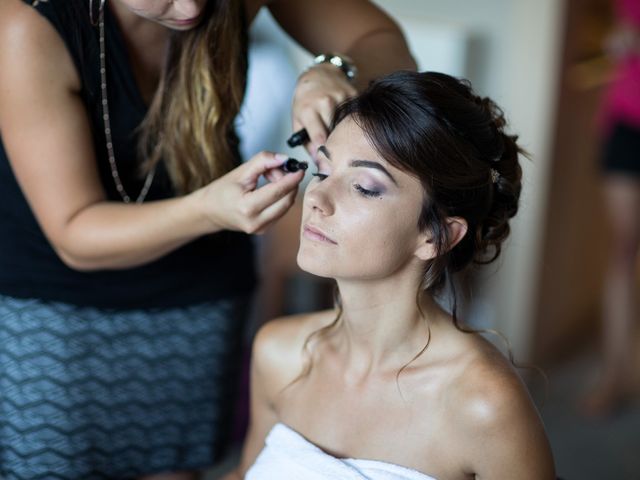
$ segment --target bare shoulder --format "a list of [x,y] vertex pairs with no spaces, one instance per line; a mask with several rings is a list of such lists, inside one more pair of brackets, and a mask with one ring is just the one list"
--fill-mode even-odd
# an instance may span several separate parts
[[2,72],[2,83],[14,86],[24,84],[26,88],[31,88],[34,82],[46,80],[48,87],[54,88],[58,86],[73,90],[80,90],[80,80],[74,65],[63,41],[51,24],[34,9],[19,0],[2,0],[0,4],[0,43],[2,47],[0,51],[0,72]]
[[542,421],[525,385],[507,359],[490,343],[478,336],[473,336],[468,354],[465,359],[465,367],[452,383],[448,397],[451,411],[457,413],[453,422],[455,435],[462,453],[469,462],[465,467],[474,472],[477,479],[488,478],[554,479],[553,459]]
[[58,37],[53,26],[33,8],[26,4],[20,0],[3,0],[0,4],[0,37],[3,41],[4,47],[10,47],[14,48],[22,46],[27,48],[34,45],[40,48],[47,48],[46,42],[54,37]]
[[512,417],[532,414],[537,416],[535,408],[523,383],[517,373],[500,352],[483,339],[476,339],[475,343],[479,344],[477,349],[468,356],[466,367],[452,386],[453,396],[455,403],[463,414],[462,418],[470,428],[493,428]]
[[34,10],[20,0],[3,0],[0,4],[0,25],[3,31],[12,26],[16,26],[17,28],[21,28],[25,26],[25,22],[29,22],[38,13],[29,14],[28,12]]
[[253,348],[253,358],[252,362],[263,378],[271,380],[267,383],[278,391],[283,388],[298,376],[303,365],[303,354],[306,340],[315,331],[329,324],[335,319],[336,313],[332,309],[318,312],[278,318],[268,322],[260,328],[255,338]]

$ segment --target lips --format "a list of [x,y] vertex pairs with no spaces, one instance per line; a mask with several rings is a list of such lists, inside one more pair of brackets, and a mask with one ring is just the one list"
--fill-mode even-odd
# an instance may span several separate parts
[[197,22],[199,18],[199,16],[197,16],[189,19],[173,20],[173,22],[179,25],[189,25],[193,24]]
[[307,238],[318,242],[322,242],[330,244],[337,245],[337,242],[336,242],[325,234],[322,230],[314,226],[308,224],[303,227],[303,235]]

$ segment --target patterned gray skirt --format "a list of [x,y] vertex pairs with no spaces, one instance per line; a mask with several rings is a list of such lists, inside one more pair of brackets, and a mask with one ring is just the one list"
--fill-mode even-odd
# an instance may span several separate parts
[[26,479],[123,479],[161,472],[200,469],[218,460],[226,446],[231,425],[247,299],[243,298],[174,309],[114,311],[0,296],[0,476],[3,480]]

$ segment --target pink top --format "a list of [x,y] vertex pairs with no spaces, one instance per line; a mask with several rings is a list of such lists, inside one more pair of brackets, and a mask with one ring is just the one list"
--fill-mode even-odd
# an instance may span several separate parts
[[[640,128],[640,54],[636,52],[619,60],[615,71],[613,80],[605,94],[602,112],[602,121],[603,133],[607,136],[613,125],[619,122],[634,127]],[[620,20],[635,26],[640,30],[640,0],[615,0],[616,12]]]

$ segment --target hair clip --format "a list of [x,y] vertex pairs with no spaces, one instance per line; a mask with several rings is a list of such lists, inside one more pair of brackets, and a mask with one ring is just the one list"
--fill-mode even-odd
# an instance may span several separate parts
[[496,184],[498,181],[500,177],[500,176],[499,172],[495,169],[494,168],[490,168],[491,179],[493,184]]

